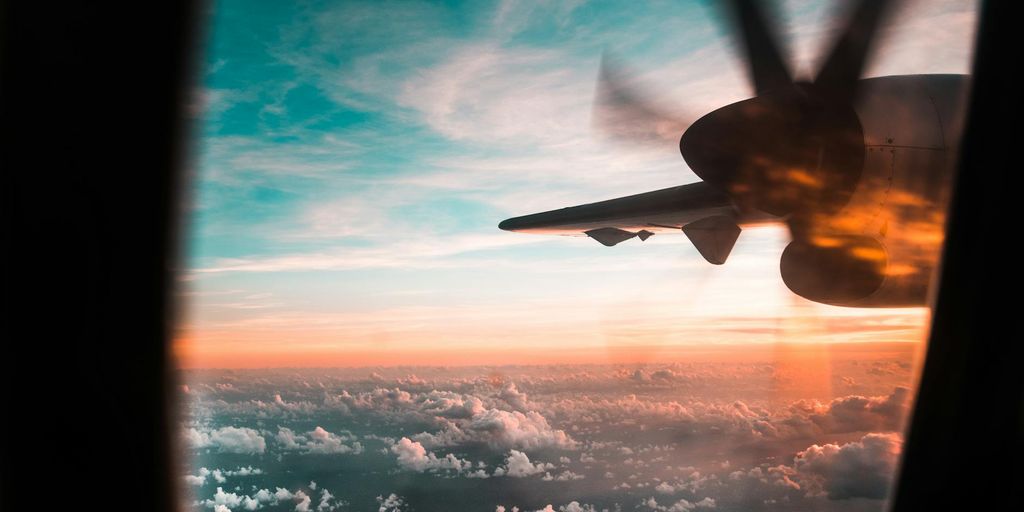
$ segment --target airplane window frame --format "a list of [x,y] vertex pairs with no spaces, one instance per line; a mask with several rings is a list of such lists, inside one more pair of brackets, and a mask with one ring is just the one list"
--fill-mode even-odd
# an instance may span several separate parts
[[[4,388],[14,392],[3,429],[1,506],[8,511],[38,506],[40,500],[81,499],[98,495],[119,504],[142,503],[155,510],[179,510],[172,435],[174,371],[168,351],[173,315],[172,287],[177,236],[181,229],[180,186],[187,174],[183,149],[184,112],[201,5],[190,2],[140,7],[126,2],[102,6],[38,6],[3,4],[0,66],[5,181],[4,202],[6,237],[16,249],[4,252],[6,339],[24,340],[5,357]],[[982,5],[975,64],[971,113],[951,215],[926,363],[893,505],[898,512],[938,506],[996,510],[1017,488],[1024,463],[1024,420],[1022,374],[1015,366],[1021,347],[1005,337],[1015,317],[1011,302],[994,298],[1020,285],[1007,278],[999,240],[1013,231],[1015,199],[1008,175],[1016,164],[1016,131],[995,129],[1008,116],[1021,114],[1020,96],[1007,76],[1021,59],[1020,11],[1012,2],[985,1]],[[66,121],[76,128],[74,137],[62,137],[53,120]],[[54,479],[69,467],[75,478]],[[129,89],[114,87],[117,83],[135,84]]]

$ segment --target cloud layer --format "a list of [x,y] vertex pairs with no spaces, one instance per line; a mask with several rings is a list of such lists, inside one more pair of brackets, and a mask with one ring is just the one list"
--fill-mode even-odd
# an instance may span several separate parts
[[[601,510],[606,509],[695,510],[703,508],[759,510],[784,502],[826,509],[834,502],[858,510],[882,510],[902,444],[900,432],[910,404],[911,365],[887,352],[837,351],[844,355],[833,361],[832,394],[823,395],[817,380],[796,388],[786,379],[796,369],[787,361],[680,363],[648,365],[561,365],[502,367],[442,367],[189,372],[182,394],[189,404],[189,416],[181,431],[195,464],[181,479],[201,507],[254,510],[282,504],[312,510],[325,500],[325,510],[344,502],[388,510],[432,510],[425,496],[445,496],[469,509],[503,507],[507,510]],[[296,489],[293,479],[311,483]]]

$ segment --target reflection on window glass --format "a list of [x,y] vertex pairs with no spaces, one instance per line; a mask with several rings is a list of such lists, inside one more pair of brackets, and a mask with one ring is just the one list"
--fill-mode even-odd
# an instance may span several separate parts
[[702,2],[628,3],[239,2],[213,2],[195,110],[195,164],[187,267],[182,273],[184,317],[174,346],[181,370],[181,487],[190,510],[516,511],[883,510],[891,487],[926,338],[928,286],[937,263],[967,90],[976,5],[959,1],[905,3],[884,13],[871,1],[857,17],[830,3],[783,2],[767,17],[759,9],[732,11]]

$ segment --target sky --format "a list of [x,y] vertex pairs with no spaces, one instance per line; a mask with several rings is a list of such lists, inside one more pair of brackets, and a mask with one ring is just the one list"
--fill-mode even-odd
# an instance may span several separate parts
[[[745,229],[725,266],[709,266],[683,236],[663,235],[606,248],[588,239],[500,232],[496,225],[505,218],[698,181],[672,145],[636,148],[607,140],[590,127],[600,57],[606,51],[629,68],[629,80],[685,121],[751,95],[736,49],[716,10],[700,2],[242,2],[230,0],[209,3],[206,42],[193,99],[192,193],[187,212],[187,247],[179,280],[181,311],[174,349],[182,368],[330,367],[457,364],[604,363],[744,356],[734,345],[787,343],[914,342],[922,340],[928,312],[923,308],[873,310],[821,306],[796,297],[784,287],[777,270],[787,232],[773,227]],[[915,1],[907,3],[883,29],[881,46],[865,75],[968,72],[975,17],[973,1]],[[782,1],[779,12],[797,74],[808,77],[836,20],[832,2]]]

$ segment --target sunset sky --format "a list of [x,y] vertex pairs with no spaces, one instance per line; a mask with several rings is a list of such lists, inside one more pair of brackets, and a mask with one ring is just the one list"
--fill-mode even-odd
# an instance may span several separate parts
[[[207,43],[194,100],[194,167],[187,223],[187,252],[180,278],[181,319],[175,348],[183,367],[206,368],[648,361],[694,354],[728,353],[738,343],[919,342],[928,318],[924,308],[880,310],[839,308],[813,304],[789,293],[779,277],[778,260],[788,235],[783,228],[745,229],[725,266],[709,266],[682,234],[633,239],[611,249],[586,238],[539,236],[499,231],[496,225],[505,218],[698,181],[674,147],[635,148],[606,141],[591,129],[591,110],[601,53],[607,50],[628,66],[637,85],[687,120],[751,95],[741,63],[716,11],[701,2],[468,2],[462,5],[419,2],[247,2],[211,1]],[[923,73],[968,73],[975,18],[974,2],[952,1],[907,2],[887,27],[868,76]],[[831,2],[783,1],[781,13],[790,42],[793,68],[808,76],[835,21]]]
[[[783,226],[745,229],[725,266],[709,265],[682,234],[664,234],[607,248],[587,238],[501,232],[497,223],[510,217],[695,182],[674,142],[638,148],[611,141],[591,128],[596,80],[604,52],[623,64],[629,84],[687,121],[751,94],[735,48],[711,2],[247,2],[212,1],[202,71],[193,97],[194,160],[177,332],[179,487],[185,506],[196,512],[278,511],[695,512],[764,511],[883,512],[899,460],[929,317],[927,309],[856,309],[814,304],[790,293],[779,276],[779,258],[789,235]],[[907,2],[883,30],[880,52],[866,74],[967,73],[976,13],[972,1]],[[779,2],[797,76],[807,77],[837,20],[831,2]]]

